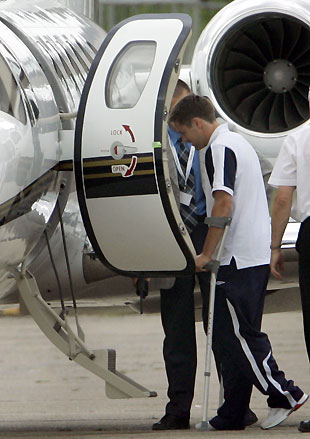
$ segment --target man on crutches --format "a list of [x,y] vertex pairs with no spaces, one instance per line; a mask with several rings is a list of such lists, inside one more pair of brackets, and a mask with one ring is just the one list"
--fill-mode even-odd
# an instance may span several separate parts
[[[270,221],[265,189],[258,157],[251,145],[240,135],[230,131],[227,124],[218,125],[213,107],[209,99],[193,95],[184,98],[175,106],[170,115],[169,122],[182,136],[183,141],[190,141],[201,153],[201,175],[207,203],[207,217],[231,217],[231,221],[224,244],[217,275],[214,308],[213,337],[213,349],[216,361],[221,367],[224,390],[224,402],[218,409],[216,416],[209,420],[209,427],[218,430],[240,430],[245,428],[245,414],[248,409],[253,383],[263,394],[268,395],[267,403],[270,409],[267,417],[261,424],[261,428],[268,429],[278,425],[308,400],[308,396],[279,370],[274,358],[268,336],[260,331],[263,311],[265,293],[269,275],[270,247]],[[202,253],[196,257],[196,271],[203,271],[212,260],[225,229],[216,225],[210,225]]]

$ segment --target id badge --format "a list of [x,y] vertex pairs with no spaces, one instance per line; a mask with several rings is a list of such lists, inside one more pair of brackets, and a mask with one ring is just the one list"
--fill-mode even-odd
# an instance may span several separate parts
[[184,205],[189,206],[192,198],[192,195],[181,191],[180,194],[180,203]]

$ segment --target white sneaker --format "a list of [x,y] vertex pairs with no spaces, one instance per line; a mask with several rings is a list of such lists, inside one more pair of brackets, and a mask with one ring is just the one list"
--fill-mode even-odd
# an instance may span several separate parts
[[261,423],[260,427],[263,429],[269,429],[278,425],[284,421],[291,413],[297,410],[308,400],[309,396],[310,395],[304,394],[303,395],[293,408],[289,409],[281,408],[270,408],[269,413],[266,419]]

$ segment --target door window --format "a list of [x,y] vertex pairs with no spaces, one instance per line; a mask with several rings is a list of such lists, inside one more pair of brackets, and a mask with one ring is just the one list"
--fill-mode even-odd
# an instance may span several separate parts
[[154,62],[156,50],[156,44],[153,40],[148,42],[133,42],[127,45],[119,54],[113,64],[108,76],[107,85],[106,99],[108,107],[117,109],[126,108],[133,108],[137,103],[142,94],[152,68]]

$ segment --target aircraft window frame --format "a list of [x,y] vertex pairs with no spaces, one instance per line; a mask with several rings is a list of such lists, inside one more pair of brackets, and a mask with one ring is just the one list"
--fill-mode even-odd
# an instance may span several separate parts
[[[107,107],[111,109],[130,109],[135,107],[139,101],[142,95],[154,65],[157,49],[157,42],[154,40],[146,40],[142,41],[131,41],[123,47],[114,59],[108,72],[105,88],[105,99]],[[127,61],[126,58],[130,60],[131,50],[136,50],[138,47],[141,51],[141,45],[148,49],[151,48],[153,53],[150,52],[152,59],[149,63],[143,66],[149,70],[142,72],[147,75],[139,84],[137,80],[138,66],[133,63],[127,62],[127,78],[122,79],[127,88],[126,92],[126,96],[131,96],[130,97],[131,101],[125,102],[122,96],[122,91],[118,85],[115,86],[115,83],[119,74],[126,74],[126,70],[124,67],[124,60]],[[114,93],[117,92],[119,96],[118,98],[113,98],[113,92],[112,87],[114,86]],[[145,60],[145,57],[139,57],[140,65],[141,63],[141,59]],[[133,95],[129,95],[132,91]],[[123,91],[123,97],[125,94]]]
[[[0,105],[0,111],[10,115],[19,121],[24,125],[28,124],[27,123],[27,118],[25,104],[22,92],[17,79],[13,72],[14,69],[10,65],[9,59],[10,55],[6,57],[3,52],[7,52],[7,56],[9,53],[5,46],[0,43],[0,94],[1,98]],[[15,67],[15,71],[17,67],[21,72],[22,70],[18,63],[13,58],[11,62]],[[6,81],[3,80],[6,76]]]

